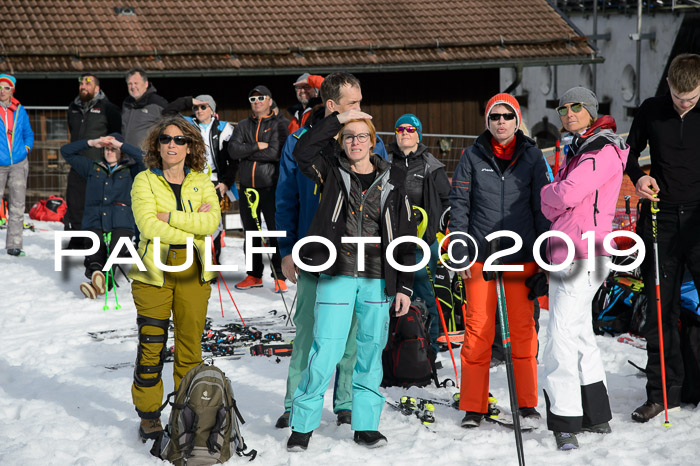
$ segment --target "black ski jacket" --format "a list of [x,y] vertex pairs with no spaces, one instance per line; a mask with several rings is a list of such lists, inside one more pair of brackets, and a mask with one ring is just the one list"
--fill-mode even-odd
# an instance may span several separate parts
[[[541,212],[540,190],[549,182],[545,159],[533,140],[524,135],[519,129],[516,135],[516,148],[510,164],[503,173],[495,161],[491,146],[491,133],[487,130],[469,147],[464,150],[453,176],[450,197],[451,208],[449,227],[450,232],[462,232],[470,234],[478,245],[477,261],[484,262],[489,255],[489,244],[484,237],[499,230],[507,230],[518,234],[523,241],[522,248],[502,258],[505,263],[521,263],[533,261],[533,246],[538,236],[549,230],[550,223]],[[458,259],[467,255],[470,262],[474,257],[473,244],[468,241],[468,252],[456,241],[453,247],[453,256]],[[499,250],[509,248],[515,244],[511,238],[501,237]],[[539,254],[544,258],[544,242]]]
[[[82,102],[78,95],[69,106],[67,113],[67,120],[70,133],[70,142],[86,139],[87,140],[97,138],[121,131],[121,114],[119,108],[109,100],[101,89],[90,102]],[[102,160],[102,152],[100,148],[89,147],[80,154],[94,161]]]
[[445,165],[434,157],[423,144],[419,143],[417,150],[406,156],[399,148],[397,144],[394,142],[389,145],[389,154],[390,160],[394,165],[399,164],[404,165],[408,171],[405,185],[408,196],[411,203],[425,209],[428,215],[428,224],[422,239],[429,245],[434,242],[439,229],[440,219],[443,214],[450,206],[449,196],[450,190],[450,184],[449,179],[444,169]]
[[[387,296],[394,296],[398,291],[412,297],[413,272],[399,272],[388,264],[386,260],[386,250],[390,242],[401,236],[415,236],[416,228],[404,186],[406,171],[401,165],[394,167],[374,153],[371,160],[378,172],[373,184],[363,196],[360,181],[350,169],[348,160],[334,137],[342,127],[335,112],[301,135],[294,150],[294,156],[301,172],[322,187],[321,202],[306,236],[317,235],[331,240],[338,252],[338,258],[324,273],[331,275],[343,275],[366,276],[385,279]],[[380,246],[366,245],[366,273],[358,273],[356,265],[356,247],[349,249],[340,242],[343,236],[380,236],[381,242]],[[325,246],[310,242],[301,249],[300,256],[304,262],[310,265],[320,265],[327,261],[329,253]],[[407,242],[400,245],[395,249],[394,256],[398,263],[405,265],[415,265],[415,245]],[[377,264],[380,271],[379,277],[375,277]]]
[[[228,152],[231,159],[235,161],[240,161],[239,169],[240,183],[243,188],[261,188],[275,186],[278,178],[281,149],[287,135],[279,125],[278,117],[272,113],[267,116],[259,119],[253,116],[239,122],[234,131],[228,146]],[[262,150],[258,149],[257,142],[268,142],[268,147]]]

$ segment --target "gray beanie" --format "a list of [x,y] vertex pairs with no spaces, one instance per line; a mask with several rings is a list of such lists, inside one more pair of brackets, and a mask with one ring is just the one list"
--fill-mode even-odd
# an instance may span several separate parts
[[598,100],[595,94],[587,88],[581,87],[574,87],[565,92],[560,98],[559,103],[560,107],[569,103],[582,103],[584,108],[585,108],[593,119],[598,119]]
[[209,104],[210,108],[211,108],[213,113],[217,112],[216,111],[216,104],[212,96],[208,95],[200,95],[196,97],[193,99],[203,101]]

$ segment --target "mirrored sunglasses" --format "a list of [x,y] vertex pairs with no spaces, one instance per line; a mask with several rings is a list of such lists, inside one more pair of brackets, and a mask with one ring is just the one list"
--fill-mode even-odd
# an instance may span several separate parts
[[158,139],[159,143],[162,145],[168,145],[172,141],[174,141],[176,145],[183,146],[189,142],[189,138],[182,136],[173,136],[161,134]]
[[78,78],[78,82],[82,84],[83,83],[90,83],[94,81],[94,78],[90,77],[84,77],[82,78]]
[[257,102],[255,101],[261,102],[266,101],[264,100],[268,97],[264,95],[260,95],[258,96],[252,96],[248,98],[249,102],[252,103]]
[[405,132],[411,134],[411,133],[415,133],[417,130],[417,128],[413,126],[403,126],[395,128],[395,132],[398,134]]
[[505,121],[510,121],[516,118],[516,114],[514,113],[492,113],[490,114],[489,115],[489,120],[495,122],[499,121],[502,116]]
[[583,107],[583,103],[575,103],[570,106],[571,107],[561,106],[556,109],[560,116],[565,116],[568,114],[569,108],[575,113],[580,113]]
[[13,88],[10,86],[0,86],[0,90],[1,89],[5,91],[9,91],[8,92],[12,90]]

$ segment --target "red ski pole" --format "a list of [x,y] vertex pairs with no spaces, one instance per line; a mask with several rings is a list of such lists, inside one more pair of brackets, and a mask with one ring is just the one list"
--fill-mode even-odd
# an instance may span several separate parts
[[662,313],[660,295],[660,276],[659,266],[657,219],[656,215],[659,211],[657,202],[651,202],[652,227],[653,243],[654,250],[655,270],[656,305],[657,311],[658,333],[660,353],[662,388],[665,416],[665,421],[662,425],[667,428],[671,427],[668,416],[668,408],[666,384],[665,358],[664,351],[662,320]]

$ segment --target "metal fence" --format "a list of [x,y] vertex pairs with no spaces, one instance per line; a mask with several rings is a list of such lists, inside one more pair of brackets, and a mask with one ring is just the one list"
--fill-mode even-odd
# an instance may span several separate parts
[[36,202],[41,199],[46,199],[50,194],[65,196],[67,175],[70,168],[60,155],[59,151],[61,146],[69,142],[69,134],[67,122],[67,106],[58,107],[25,107],[28,113],[31,126],[34,132],[34,146],[29,156],[29,172],[28,176],[26,205],[27,210]]
[[[464,149],[472,145],[478,136],[470,135],[442,134],[436,134],[424,133],[422,138],[421,143],[427,146],[430,152],[439,160],[445,164],[447,173],[451,177]],[[390,143],[395,141],[395,133],[385,132],[377,132],[382,138],[383,142],[388,146]]]

